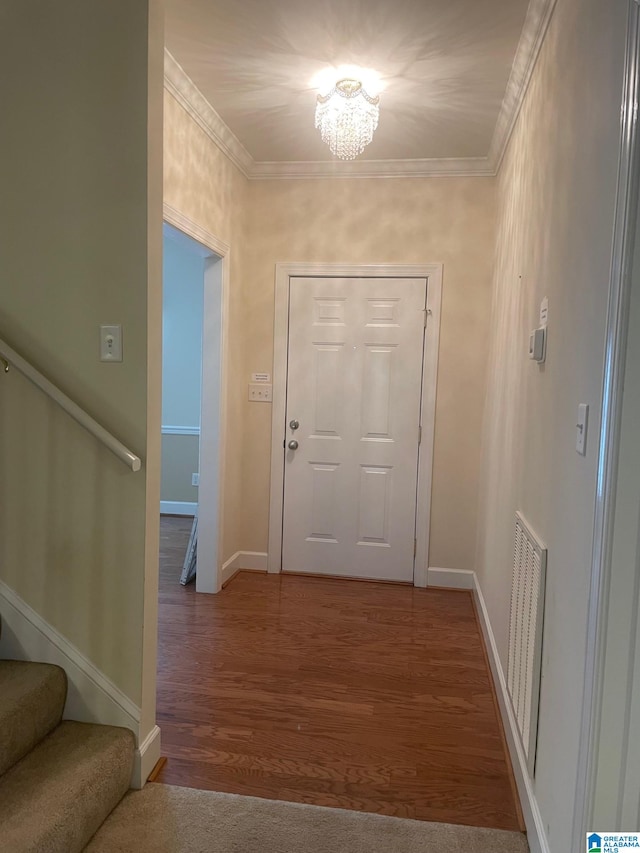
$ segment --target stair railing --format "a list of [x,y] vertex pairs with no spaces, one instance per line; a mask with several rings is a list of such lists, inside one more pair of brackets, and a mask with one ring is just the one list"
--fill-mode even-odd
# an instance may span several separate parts
[[131,451],[70,398],[0,338],[0,360],[4,366],[4,373],[9,372],[10,366],[14,367],[23,375],[53,400],[75,420],[90,433],[103,444],[134,472],[140,471],[141,465],[141,459]]

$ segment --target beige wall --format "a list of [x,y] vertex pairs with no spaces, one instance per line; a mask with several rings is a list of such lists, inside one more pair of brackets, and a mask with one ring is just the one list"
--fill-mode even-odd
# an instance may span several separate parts
[[191,485],[192,474],[199,472],[199,447],[200,439],[197,435],[162,434],[162,475],[160,500],[164,501],[177,502],[198,502],[198,488]]
[[[488,334],[491,276],[494,247],[494,179],[479,178],[436,178],[428,179],[367,179],[256,181],[249,184],[248,230],[243,295],[242,332],[246,346],[244,386],[253,371],[272,371],[275,263],[280,262],[366,263],[444,263],[444,275],[434,459],[430,565],[467,569],[474,568],[479,457]],[[245,425],[243,486],[244,504],[242,548],[253,551],[267,551],[271,406],[245,403],[243,417]]]
[[244,381],[244,351],[241,283],[247,195],[247,180],[187,114],[171,95],[165,92],[164,155],[164,201],[205,230],[230,246],[230,255],[225,261],[229,266],[230,275],[228,392],[226,400],[222,401],[229,426],[226,441],[223,528],[222,532],[223,560],[242,548],[241,531],[243,433],[238,427],[242,422],[246,385]]
[[[0,138],[0,252],[2,271],[0,290],[0,335],[149,464],[147,470],[134,474],[14,370],[0,380],[0,578],[71,642],[139,706],[142,702],[143,663],[153,671],[155,637],[143,638],[145,564],[157,567],[157,529],[146,517],[146,499],[157,502],[160,490],[153,473],[158,466],[159,450],[147,442],[148,396],[159,405],[159,384],[148,381],[147,364],[153,349],[153,336],[148,339],[148,287],[159,296],[160,279],[152,264],[161,258],[160,198],[156,204],[156,234],[148,225],[148,198],[161,181],[160,160],[150,154],[148,134],[155,129],[148,102],[150,52],[162,57],[161,33],[149,50],[149,4],[144,0],[68,0],[64,3],[3,3],[0,33],[0,101],[6,120]],[[125,361],[121,364],[100,364],[98,357],[98,325],[106,322],[123,324]]]
[[[552,853],[566,853],[571,847],[571,821],[573,812],[584,665],[604,341],[618,145],[625,4],[585,0],[566,0],[558,3],[499,176],[498,243],[484,450],[477,569],[505,670],[515,511],[519,508],[549,548],[538,752],[535,787]],[[527,359],[528,332],[538,324],[539,304],[544,295],[550,300],[547,363],[540,367]],[[577,406],[582,402],[591,405],[586,459],[575,452]]]

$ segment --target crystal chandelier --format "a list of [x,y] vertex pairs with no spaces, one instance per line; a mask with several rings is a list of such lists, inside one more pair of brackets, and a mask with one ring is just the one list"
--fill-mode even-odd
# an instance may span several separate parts
[[330,147],[331,153],[344,160],[354,160],[372,140],[375,131],[378,125],[379,109],[379,96],[373,97],[368,94],[360,81],[353,79],[339,80],[327,95],[318,94],[315,117],[315,127],[320,130],[322,140]]

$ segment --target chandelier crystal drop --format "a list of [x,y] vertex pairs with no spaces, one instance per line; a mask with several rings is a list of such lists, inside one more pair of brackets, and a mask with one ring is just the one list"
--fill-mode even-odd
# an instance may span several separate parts
[[332,90],[326,95],[318,95],[315,116],[315,127],[320,130],[322,139],[329,147],[332,153],[342,160],[352,160],[362,153],[367,145],[372,141],[373,135],[378,125],[379,111],[379,97],[372,97],[364,89],[361,82],[353,79],[344,79],[337,82]]

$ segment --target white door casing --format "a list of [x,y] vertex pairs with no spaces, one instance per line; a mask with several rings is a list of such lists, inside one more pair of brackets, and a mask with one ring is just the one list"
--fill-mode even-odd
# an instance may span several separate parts
[[[388,265],[352,266],[290,264],[277,266],[274,365],[271,502],[270,509],[269,569],[412,582],[426,587],[428,560],[429,520],[442,270],[441,265],[407,266]],[[283,449],[283,439],[300,443],[296,451]],[[427,330],[424,336],[425,282],[427,293]],[[301,422],[294,432],[287,424],[293,417]],[[289,401],[287,409],[287,360],[289,355]],[[418,455],[419,425],[423,433]],[[417,539],[414,571],[414,530]],[[287,528],[283,543],[283,516]]]

